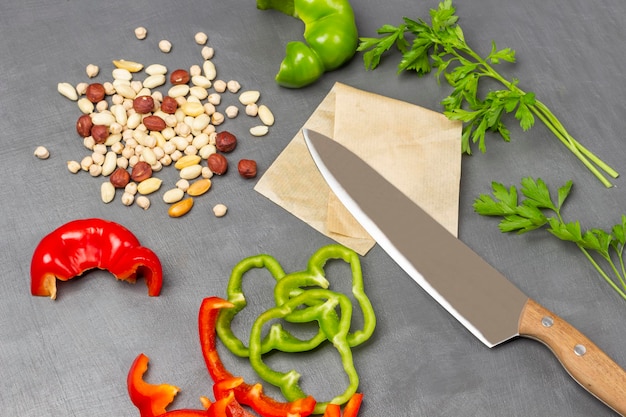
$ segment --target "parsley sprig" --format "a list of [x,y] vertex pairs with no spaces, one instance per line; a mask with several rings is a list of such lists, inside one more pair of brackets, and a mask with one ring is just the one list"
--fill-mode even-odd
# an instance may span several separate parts
[[[521,193],[523,197],[520,202],[517,188],[513,186],[508,188],[497,182],[492,182],[492,195],[483,194],[476,199],[473,206],[475,211],[480,215],[501,217],[499,228],[503,233],[514,232],[520,234],[543,228],[559,239],[574,243],[592,264],[602,277],[622,298],[626,299],[626,270],[624,258],[624,250],[626,242],[626,215],[622,215],[621,222],[612,227],[610,232],[597,228],[583,230],[579,221],[566,222],[560,210],[570,193],[573,184],[571,180],[559,188],[555,201],[548,187],[543,180],[528,177],[521,180]],[[606,271],[600,264],[605,265]]]
[[[505,114],[513,114],[524,131],[530,129],[538,118],[606,187],[612,186],[605,173],[615,179],[619,174],[612,168],[572,137],[548,107],[536,98],[534,93],[521,90],[518,79],[508,80],[495,70],[494,66],[502,62],[515,62],[515,51],[509,48],[499,49],[493,41],[490,53],[484,58],[474,51],[466,42],[462,29],[457,23],[459,19],[451,0],[443,0],[437,9],[430,9],[431,24],[421,19],[415,20],[405,17],[402,24],[395,26],[387,24],[379,28],[377,32],[380,37],[361,37],[358,51],[364,51],[363,57],[366,69],[375,69],[387,51],[395,46],[402,55],[397,71],[415,71],[420,77],[435,69],[438,82],[444,77],[454,91],[442,101],[446,117],[464,122],[462,138],[462,152],[470,154],[472,143],[476,144],[482,153],[486,151],[485,136],[489,131],[498,133],[504,141],[510,141],[510,133],[502,119]],[[494,80],[505,88],[488,92],[479,97],[479,82],[485,79]]]

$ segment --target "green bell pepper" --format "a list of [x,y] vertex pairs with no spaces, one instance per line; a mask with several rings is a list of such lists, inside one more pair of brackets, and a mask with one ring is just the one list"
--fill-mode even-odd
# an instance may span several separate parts
[[[275,319],[286,318],[303,306],[307,306],[308,315],[310,319],[318,322],[320,328],[328,339],[337,350],[340,355],[344,371],[349,379],[348,385],[343,393],[326,402],[317,402],[315,407],[314,414],[322,414],[329,403],[344,404],[355,394],[359,384],[359,378],[353,361],[352,352],[348,339],[352,317],[352,304],[349,298],[343,294],[334,292],[327,289],[310,289],[280,305],[268,310],[260,315],[253,324],[250,335],[249,359],[252,366],[258,375],[266,381],[280,388],[282,393],[289,402],[308,397],[299,385],[300,374],[296,370],[292,370],[285,373],[277,371],[265,364],[262,358],[262,340],[263,326]],[[337,315],[336,308],[340,309],[341,314]]]
[[305,24],[304,37],[305,42],[297,41],[289,42],[286,47],[286,54],[275,77],[277,83],[282,86],[290,88],[298,88],[306,86],[314,82],[325,72],[335,70],[350,60],[355,54],[358,44],[358,33],[353,10],[348,0],[257,0],[257,8],[264,10],[273,9],[299,19]]

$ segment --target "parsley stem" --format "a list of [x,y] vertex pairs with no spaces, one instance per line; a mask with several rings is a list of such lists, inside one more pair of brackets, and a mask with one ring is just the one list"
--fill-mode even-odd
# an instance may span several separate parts
[[[590,151],[583,146],[570,135],[562,124],[546,105],[537,99],[534,104],[528,106],[531,110],[546,126],[607,188],[613,187],[610,182],[592,163],[594,163],[612,177],[615,178],[619,175],[616,171]],[[481,67],[482,75],[489,77],[499,82],[508,89],[521,95],[526,95],[524,91],[498,73],[491,65],[464,42],[463,43],[462,51],[470,57]],[[461,61],[467,59],[454,47],[446,47],[446,51],[457,58]]]
[[[602,269],[597,263],[593,257],[589,254],[587,250],[582,247],[581,245],[577,245],[579,248],[605,280],[620,296],[626,300],[626,295],[614,282]],[[619,274],[617,275],[621,278]]]
[[[579,144],[566,132],[560,130],[552,124],[550,118],[543,113],[535,106],[529,106],[533,112],[564,145],[591,171],[602,183],[605,187],[609,188],[613,186],[600,171],[589,160],[586,156],[582,154],[579,148]],[[537,100],[536,104],[542,103]]]
[[[618,254],[618,256],[621,268],[622,274],[620,278],[626,276],[626,267],[624,263],[623,253],[624,245],[620,246],[619,251],[617,249],[616,251]],[[623,279],[621,279],[622,285],[626,290],[626,284]]]

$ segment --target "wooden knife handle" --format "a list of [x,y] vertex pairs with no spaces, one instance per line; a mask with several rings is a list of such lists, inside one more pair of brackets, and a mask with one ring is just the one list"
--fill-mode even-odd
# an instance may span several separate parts
[[622,416],[626,416],[626,372],[598,347],[574,327],[564,320],[529,298],[520,317],[519,330],[520,336],[534,339],[544,344],[552,351],[575,381],[597,398]]

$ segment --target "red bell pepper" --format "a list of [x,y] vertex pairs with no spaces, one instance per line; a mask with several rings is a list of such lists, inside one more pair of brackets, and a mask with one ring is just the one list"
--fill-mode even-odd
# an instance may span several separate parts
[[[243,382],[229,391],[234,393],[237,403],[248,405],[263,417],[303,417],[311,415],[314,409],[316,402],[314,398],[310,396],[290,402],[280,402],[264,394],[260,384],[251,385]],[[218,297],[210,297],[204,299],[201,305],[199,315],[199,327],[201,347],[207,368],[216,385],[221,381],[233,378],[232,374],[225,368],[219,357],[216,346],[216,333],[215,328],[220,309],[235,307],[232,303]],[[217,390],[216,397],[224,394]]]
[[56,279],[66,281],[87,271],[95,268],[106,269],[118,279],[134,283],[138,274],[145,278],[149,296],[159,296],[162,285],[162,267],[159,259],[153,251],[140,245],[139,241],[129,230],[117,223],[95,218],[71,221],[53,231],[41,240],[34,252],[31,263],[31,294],[37,296],[48,296],[55,300],[57,291]]
[[148,367],[149,358],[145,354],[140,354],[133,363],[129,371],[127,379],[128,392],[132,403],[140,410],[140,417],[255,417],[241,406],[234,397],[233,388],[243,383],[243,378],[232,378],[223,380],[214,385],[214,391],[220,393],[219,399],[214,402],[205,397],[200,398],[205,410],[185,409],[166,411],[167,406],[172,403],[176,394],[180,391],[178,387],[167,384],[154,385],[144,381],[143,376]]
[[[363,394],[361,393],[355,393],[346,404],[343,411],[343,417],[357,417],[362,402]],[[323,417],[342,417],[340,405],[329,403],[326,407]]]
[[340,405],[331,403],[327,405],[325,411],[323,415],[323,417],[341,417],[341,412]]
[[357,417],[362,401],[363,397],[363,393],[355,393],[344,407],[343,417]]
[[143,374],[147,371],[149,359],[145,354],[139,354],[130,368],[127,379],[127,385],[130,398],[133,404],[139,409],[141,417],[154,417],[162,415],[166,413],[166,407],[173,401],[175,396],[180,390],[178,387],[167,384],[156,385],[147,383],[143,380]]

